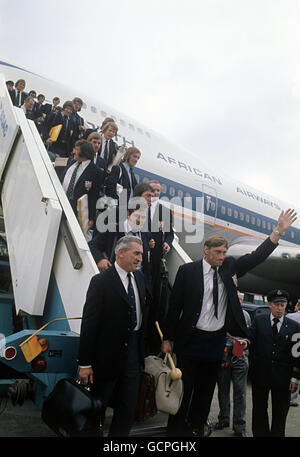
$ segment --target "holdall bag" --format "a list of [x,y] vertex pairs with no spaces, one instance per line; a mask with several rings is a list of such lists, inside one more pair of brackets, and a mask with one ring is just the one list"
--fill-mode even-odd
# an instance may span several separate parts
[[142,371],[140,379],[140,384],[138,404],[135,419],[139,421],[145,420],[156,415],[157,411],[155,396],[155,380],[153,375]]
[[65,378],[59,381],[44,402],[42,409],[42,419],[57,435],[65,437],[86,436],[101,436],[100,413],[102,405],[100,399],[94,398],[90,391],[85,387],[74,380]]
[[145,365],[144,372],[154,375],[155,385],[155,394],[156,406],[159,411],[171,414],[172,415],[176,414],[181,404],[183,393],[183,384],[182,379],[173,380],[171,377],[171,370],[166,364],[167,354],[164,359],[163,359],[158,356],[149,356],[145,358]]

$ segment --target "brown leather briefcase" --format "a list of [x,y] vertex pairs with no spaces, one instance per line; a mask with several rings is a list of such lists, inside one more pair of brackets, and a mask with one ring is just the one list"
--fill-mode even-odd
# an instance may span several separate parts
[[155,383],[154,376],[148,373],[142,372],[141,374],[139,396],[138,405],[136,413],[136,417],[135,417],[137,421],[141,421],[149,418],[154,416],[157,412],[156,404],[155,399]]

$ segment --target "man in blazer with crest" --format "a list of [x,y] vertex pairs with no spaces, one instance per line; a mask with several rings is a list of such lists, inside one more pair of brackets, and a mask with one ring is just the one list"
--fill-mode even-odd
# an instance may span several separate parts
[[[252,372],[251,376],[252,382],[252,426],[253,436],[285,436],[285,425],[290,403],[290,394],[297,389],[299,376],[299,354],[292,352],[296,340],[292,339],[294,335],[300,337],[300,325],[288,317],[285,312],[289,299],[289,294],[283,289],[269,291],[267,298],[271,312],[267,314],[257,314],[250,329],[250,337],[251,343],[250,348],[252,355]],[[268,416],[268,399],[270,390],[272,398],[272,422],[270,428]]]
[[135,237],[125,236],[120,239],[116,246],[116,261],[114,265],[92,278],[87,293],[82,319],[79,350],[79,377],[83,384],[91,383],[94,394],[102,400],[102,421],[104,420],[105,410],[108,405],[114,409],[113,417],[108,436],[128,436],[134,420],[138,399],[140,375],[144,357],[144,330],[146,314],[146,293],[144,275],[137,268],[142,259],[143,250],[142,241]]
[[200,261],[189,263],[181,266],[177,273],[171,295],[169,309],[164,328],[164,340],[161,348],[163,352],[172,352],[172,341],[178,360],[178,366],[182,371],[184,387],[184,394],[181,406],[176,416],[170,416],[168,426],[168,435],[191,435],[193,429],[197,429],[200,436],[204,436],[204,426],[207,420],[216,383],[218,370],[222,361],[226,338],[226,331],[232,335],[249,336],[241,306],[237,293],[237,279],[262,262],[270,255],[277,246],[280,237],[297,218],[294,210],[281,211],[277,226],[272,233],[256,250],[237,259],[230,257],[226,257],[227,247],[227,242],[224,238],[215,236],[206,240],[204,244],[204,258]]
[[61,178],[62,185],[65,191],[74,212],[77,218],[77,200],[85,194],[88,194],[88,218],[89,220],[88,225],[89,229],[93,228],[95,224],[96,208],[96,203],[99,196],[101,181],[101,175],[100,171],[93,161],[94,155],[94,151],[92,145],[86,140],[78,140],[75,144],[74,153],[74,157],[69,159]]

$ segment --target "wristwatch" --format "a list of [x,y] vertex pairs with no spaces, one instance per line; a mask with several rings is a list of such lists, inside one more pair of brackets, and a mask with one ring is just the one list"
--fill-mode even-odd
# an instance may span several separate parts
[[282,236],[282,235],[278,229],[274,229],[273,232],[274,234],[278,236]]

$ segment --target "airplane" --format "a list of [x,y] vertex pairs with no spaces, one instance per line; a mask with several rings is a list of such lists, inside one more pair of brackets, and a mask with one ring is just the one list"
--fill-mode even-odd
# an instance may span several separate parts
[[[25,91],[34,90],[45,95],[47,104],[57,95],[64,102],[78,96],[85,101],[80,115],[84,118],[87,128],[99,128],[104,118],[108,116],[115,120],[119,128],[115,140],[119,145],[138,147],[143,154],[135,170],[138,182],[146,182],[155,178],[161,183],[162,189],[161,199],[173,210],[175,230],[179,245],[185,254],[186,260],[197,260],[202,257],[204,240],[210,235],[221,235],[229,242],[228,254],[237,257],[252,251],[271,233],[276,224],[281,210],[290,208],[291,205],[235,179],[224,175],[221,171],[209,168],[204,162],[205,151],[198,155],[174,144],[139,122],[91,96],[84,94],[28,70],[7,62],[0,61],[0,73],[4,74],[6,80],[16,80],[22,77],[26,82]],[[300,296],[300,219],[298,219],[281,238],[279,245],[268,259],[239,280],[238,287],[241,292],[265,295],[270,289],[281,288],[288,290],[293,302]],[[193,239],[187,235],[199,228],[198,238]],[[201,206],[197,205],[197,200],[201,201]]]

